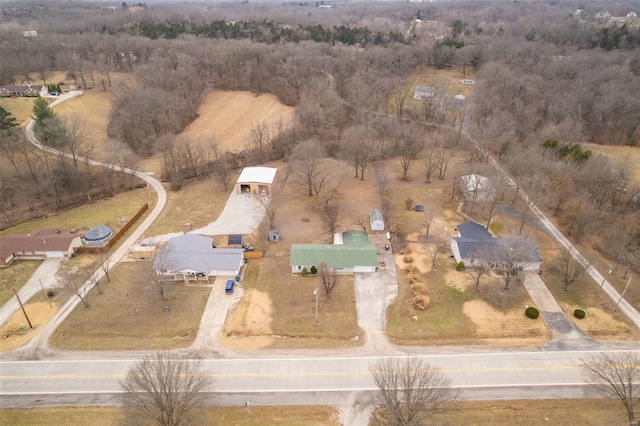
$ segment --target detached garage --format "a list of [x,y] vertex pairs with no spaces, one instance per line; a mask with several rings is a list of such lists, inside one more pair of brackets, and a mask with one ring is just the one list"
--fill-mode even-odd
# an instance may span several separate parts
[[274,181],[277,170],[276,168],[262,167],[245,167],[242,172],[236,183],[238,194],[250,194],[267,196],[271,194],[271,188]]

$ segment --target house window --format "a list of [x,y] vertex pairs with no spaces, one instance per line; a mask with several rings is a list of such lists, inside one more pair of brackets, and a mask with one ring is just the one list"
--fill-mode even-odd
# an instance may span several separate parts
[[297,268],[299,270],[303,269],[302,268],[301,265],[298,265]]

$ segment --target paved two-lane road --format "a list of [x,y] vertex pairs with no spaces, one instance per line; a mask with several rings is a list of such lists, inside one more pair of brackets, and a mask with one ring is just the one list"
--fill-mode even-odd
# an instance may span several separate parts
[[[292,400],[302,403],[332,402],[332,395],[357,391],[364,392],[376,389],[369,369],[380,357],[328,357],[322,358],[222,359],[203,360],[205,366],[215,380],[214,392],[225,395],[230,403],[239,403],[232,400],[234,394],[246,399],[248,394],[254,403],[269,403],[290,404]],[[451,380],[453,386],[465,390],[466,397],[479,399],[524,398],[583,397],[587,389],[579,367],[582,359],[594,352],[523,352],[429,355],[418,355],[426,362],[441,369]],[[3,406],[7,406],[48,395],[58,396],[58,402],[74,403],[80,395],[111,395],[120,393],[119,383],[135,360],[125,359],[99,360],[0,361],[0,394]]]

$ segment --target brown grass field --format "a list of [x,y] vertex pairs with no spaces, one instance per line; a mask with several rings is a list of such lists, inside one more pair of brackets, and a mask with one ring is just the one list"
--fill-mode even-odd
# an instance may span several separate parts
[[[508,425],[527,423],[561,426],[572,424],[591,426],[626,424],[626,420],[623,410],[611,401],[602,399],[555,399],[551,400],[471,401],[462,402],[459,410],[433,418],[440,424],[469,424],[481,426]],[[328,406],[293,406],[211,407],[198,414],[198,420],[192,424],[248,426],[294,425],[299,426],[339,425],[337,408]],[[26,426],[46,425],[51,426],[75,426],[93,424],[98,417],[102,425],[108,426],[112,425],[131,424],[133,413],[120,407],[108,407],[60,407],[8,408],[0,409],[0,424],[18,424]],[[137,419],[136,424],[148,424]]]
[[[110,273],[113,282],[101,281],[102,295],[94,288],[89,295],[89,310],[80,303],[54,333],[50,342],[54,348],[66,350],[148,350],[182,348],[187,347],[194,341],[199,327],[200,319],[210,291],[210,287],[188,287],[182,282],[168,282],[165,286],[166,300],[162,301],[156,288],[147,277],[153,273],[150,261],[120,262]],[[169,307],[168,313],[162,309],[165,305]]]
[[197,112],[198,118],[185,128],[181,135],[187,136],[194,140],[204,140],[214,136],[222,150],[239,151],[245,148],[252,124],[260,123],[273,124],[279,119],[283,119],[285,123],[293,118],[294,108],[281,104],[275,95],[267,94],[255,95],[249,92],[212,91],[203,96]]
[[68,294],[61,289],[54,289],[54,295],[47,300],[43,291],[38,292],[28,301],[23,301],[25,310],[33,327],[29,327],[22,310],[18,309],[0,328],[0,335],[2,338],[0,341],[0,352],[10,351],[18,348],[29,342],[38,332],[57,312],[60,306],[67,300]]
[[10,298],[15,297],[12,289],[14,288],[18,290],[27,282],[29,278],[41,264],[41,261],[18,261],[6,268],[0,268],[0,306],[7,302]]
[[[185,223],[191,223],[191,230],[203,227],[212,222],[220,215],[233,188],[231,185],[226,191],[213,177],[207,179],[190,182],[178,191],[169,191],[167,204],[160,216],[150,227],[144,235],[152,236],[175,232],[185,232],[187,227]],[[237,180],[236,175],[231,182]]]
[[143,204],[149,202],[149,194],[146,188],[143,188],[119,194],[113,197],[98,200],[91,204],[87,204],[79,207],[51,214],[44,218],[28,222],[0,231],[0,235],[29,233],[39,228],[58,228],[62,230],[72,230],[80,228],[88,229],[95,226],[104,225],[110,226],[114,230],[118,229],[141,208]]

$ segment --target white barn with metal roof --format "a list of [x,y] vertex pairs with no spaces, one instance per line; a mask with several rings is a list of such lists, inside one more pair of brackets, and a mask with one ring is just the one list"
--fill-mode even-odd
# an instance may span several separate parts
[[274,181],[276,175],[277,169],[268,167],[246,167],[243,170],[236,183],[238,194],[271,195],[271,187]]

